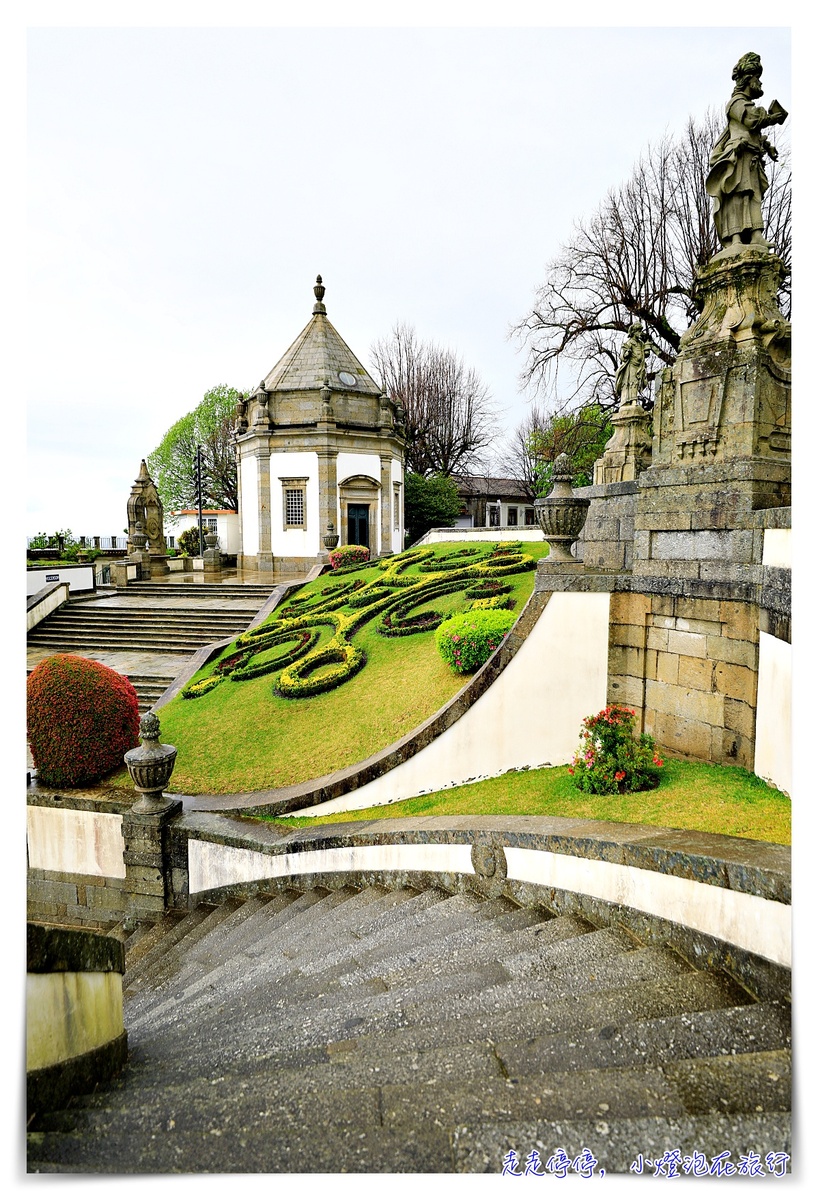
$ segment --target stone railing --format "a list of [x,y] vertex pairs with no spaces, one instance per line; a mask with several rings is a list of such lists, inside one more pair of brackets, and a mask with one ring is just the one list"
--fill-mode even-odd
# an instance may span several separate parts
[[70,588],[69,581],[57,581],[50,584],[31,595],[27,597],[27,632],[60,607],[68,600]]
[[758,997],[779,997],[789,993],[791,945],[790,847],[688,831],[552,817],[487,817],[388,819],[283,831],[272,823],[245,821],[210,812],[183,811],[178,797],[161,813],[123,811],[129,792],[123,788],[100,794],[100,811],[95,812],[91,792],[55,793],[29,788],[30,913],[54,920],[76,920],[84,902],[86,918],[156,920],[163,912],[287,887],[340,886],[381,882],[388,886],[441,886],[451,891],[471,890],[590,919],[594,924],[625,924],[643,941],[671,945],[693,963],[722,966]]

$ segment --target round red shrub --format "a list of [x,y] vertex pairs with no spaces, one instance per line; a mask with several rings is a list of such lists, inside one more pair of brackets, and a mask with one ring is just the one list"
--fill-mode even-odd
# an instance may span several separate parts
[[95,782],[122,765],[124,753],[139,743],[139,715],[137,694],[129,680],[105,665],[76,655],[58,654],[45,659],[32,671],[27,682],[27,733],[32,756],[40,781],[50,786],[76,786]]

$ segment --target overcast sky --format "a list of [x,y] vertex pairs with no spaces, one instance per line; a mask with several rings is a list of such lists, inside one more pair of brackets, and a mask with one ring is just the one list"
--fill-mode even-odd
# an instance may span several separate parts
[[578,217],[589,214],[612,186],[625,179],[643,148],[730,96],[732,65],[750,48],[762,54],[766,95],[790,109],[790,34],[786,28],[557,28],[532,25],[524,28],[160,28],[33,28],[28,37],[28,239],[30,320],[27,535],[63,527],[89,535],[122,531],[128,494],[141,460],[214,384],[253,387],[280,357],[310,317],[316,272],[323,275],[329,319],[367,367],[371,343],[399,320],[456,351],[482,375],[512,429],[529,403],[517,388],[522,359],[508,329],[526,313],[545,268]]

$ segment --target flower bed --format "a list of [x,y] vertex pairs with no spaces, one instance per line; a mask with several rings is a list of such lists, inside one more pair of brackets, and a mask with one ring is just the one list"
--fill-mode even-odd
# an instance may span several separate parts
[[[213,675],[187,687],[182,694],[188,699],[206,695],[226,673],[233,683],[281,670],[273,688],[281,697],[300,698],[331,690],[359,671],[365,663],[365,655],[350,640],[357,629],[377,615],[381,618],[376,630],[384,637],[398,637],[435,630],[444,620],[444,613],[427,607],[434,598],[463,591],[467,596],[469,619],[489,621],[485,657],[492,653],[502,635],[492,631],[510,627],[514,617],[498,610],[513,607],[512,586],[500,582],[498,576],[533,570],[537,564],[531,555],[505,547],[470,548],[439,555],[432,548],[422,547],[372,562],[356,561],[337,566],[332,573],[356,573],[377,564],[378,578],[334,582],[292,598],[285,607],[259,626],[240,635]],[[329,642],[316,651],[319,626],[331,625],[335,631]],[[273,647],[291,642],[297,637],[296,645],[279,656],[259,658]],[[457,670],[474,670],[459,653],[450,659]],[[361,559],[362,547],[340,547]]]
[[568,769],[577,789],[588,794],[622,794],[656,787],[660,779],[659,770],[665,765],[655,750],[654,739],[646,732],[634,737],[635,710],[617,705],[609,705],[599,713],[584,719],[580,736],[581,742]]

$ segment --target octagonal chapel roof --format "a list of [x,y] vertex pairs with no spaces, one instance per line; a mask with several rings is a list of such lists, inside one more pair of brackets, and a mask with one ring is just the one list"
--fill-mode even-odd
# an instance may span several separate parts
[[320,274],[313,289],[316,299],[311,320],[264,379],[262,384],[267,391],[280,391],[320,389],[326,382],[330,388],[379,396],[383,390],[371,377],[329,321],[323,301],[325,291]]

